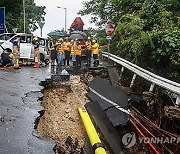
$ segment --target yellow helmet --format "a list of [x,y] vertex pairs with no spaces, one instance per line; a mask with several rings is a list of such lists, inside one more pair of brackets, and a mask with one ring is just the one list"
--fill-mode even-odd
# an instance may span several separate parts
[[71,42],[72,43],[75,41],[72,39]]
[[93,40],[92,43],[96,43],[96,40]]
[[88,40],[92,39],[90,38],[92,37],[88,37]]
[[63,41],[62,37],[61,39],[60,37],[59,41]]
[[38,40],[38,37],[34,37],[33,40],[36,41]]

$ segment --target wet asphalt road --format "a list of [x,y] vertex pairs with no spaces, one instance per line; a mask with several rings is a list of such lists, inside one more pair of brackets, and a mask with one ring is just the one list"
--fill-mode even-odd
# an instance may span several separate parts
[[53,154],[53,148],[55,145],[55,143],[46,139],[40,139],[34,129],[34,123],[37,117],[39,116],[38,111],[42,110],[42,107],[40,105],[40,101],[37,100],[44,95],[40,91],[44,88],[38,84],[42,81],[48,78],[50,78],[51,74],[51,70],[48,65],[47,67],[37,68],[27,67],[23,67],[19,70],[9,69],[11,70],[0,70],[0,115],[4,115],[4,122],[0,121],[0,154]]

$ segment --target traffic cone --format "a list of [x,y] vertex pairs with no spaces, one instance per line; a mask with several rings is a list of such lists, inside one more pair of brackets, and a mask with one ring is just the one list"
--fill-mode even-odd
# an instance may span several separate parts
[[37,55],[34,56],[35,60],[33,68],[34,67],[35,68],[39,68],[41,66],[39,64]]

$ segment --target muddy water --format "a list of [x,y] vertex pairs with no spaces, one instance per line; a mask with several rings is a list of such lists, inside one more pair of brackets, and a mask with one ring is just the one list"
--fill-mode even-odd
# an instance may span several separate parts
[[[57,144],[54,150],[57,153],[77,153],[75,154],[81,153],[83,147],[85,143],[85,132],[77,109],[84,106],[89,100],[86,96],[87,91],[86,90],[87,88],[85,84],[80,81],[80,76],[76,75],[78,76],[71,76],[69,82],[64,82],[58,83],[59,87],[60,88],[53,88],[49,89],[49,88],[45,89],[44,94],[43,100],[42,101],[42,105],[44,109],[44,115],[40,118],[39,123],[37,127],[37,130],[40,136],[49,138],[55,141]],[[53,83],[56,84],[57,86],[57,83]]]

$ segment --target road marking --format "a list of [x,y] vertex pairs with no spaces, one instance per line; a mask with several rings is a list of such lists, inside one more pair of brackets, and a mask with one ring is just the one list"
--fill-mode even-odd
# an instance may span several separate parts
[[130,114],[130,110],[129,109],[127,110],[121,107],[117,104],[113,102],[107,98],[103,96],[93,89],[89,87],[89,88],[91,91],[102,99],[108,102],[118,109],[119,110],[127,114]]

